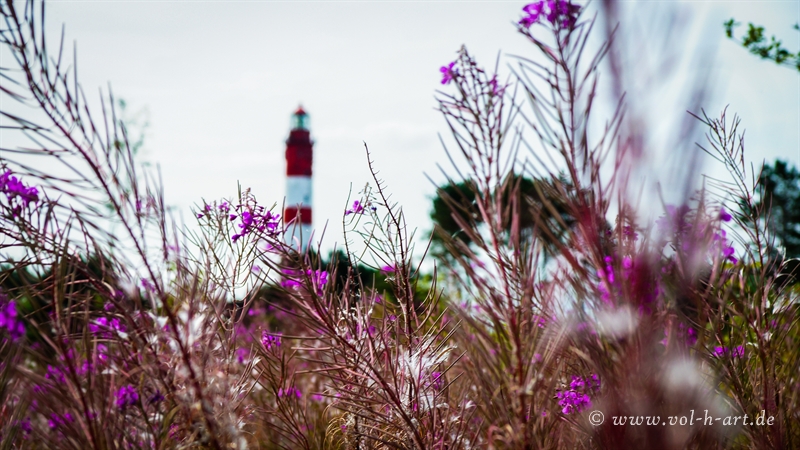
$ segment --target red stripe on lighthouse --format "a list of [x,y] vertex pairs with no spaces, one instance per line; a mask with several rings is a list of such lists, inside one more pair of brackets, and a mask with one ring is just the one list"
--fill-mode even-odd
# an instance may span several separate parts
[[287,145],[286,153],[287,169],[287,176],[312,176],[313,155],[312,144],[308,130],[295,129],[290,131],[290,136],[286,143]]
[[310,207],[302,206],[299,210],[296,206],[285,207],[284,214],[284,223],[288,223],[298,217],[299,214],[300,218],[299,223],[306,224],[312,224],[312,211]]

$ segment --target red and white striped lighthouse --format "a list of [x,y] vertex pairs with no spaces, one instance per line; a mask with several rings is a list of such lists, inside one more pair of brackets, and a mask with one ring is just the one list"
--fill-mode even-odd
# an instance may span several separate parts
[[284,221],[288,226],[285,240],[289,244],[299,241],[301,251],[305,251],[312,232],[312,166],[313,156],[312,143],[308,126],[308,115],[300,106],[292,117],[290,134],[286,144],[287,177]]

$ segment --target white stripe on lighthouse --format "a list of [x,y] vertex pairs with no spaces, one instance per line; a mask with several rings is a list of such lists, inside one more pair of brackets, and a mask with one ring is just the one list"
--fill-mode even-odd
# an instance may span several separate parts
[[309,224],[292,223],[289,227],[289,229],[285,236],[286,236],[285,242],[290,245],[294,245],[299,244],[300,251],[305,251],[308,247],[309,242],[312,238],[313,232],[313,227]]
[[286,186],[286,207],[291,207],[296,206],[299,204],[310,208],[312,205],[312,181],[311,177],[299,176],[288,176]]

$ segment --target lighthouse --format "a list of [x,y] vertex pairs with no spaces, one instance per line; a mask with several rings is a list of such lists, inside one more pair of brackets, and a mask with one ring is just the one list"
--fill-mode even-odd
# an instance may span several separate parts
[[312,169],[313,153],[308,124],[308,116],[301,106],[292,114],[290,135],[286,142],[286,150],[285,155],[287,164],[286,199],[284,213],[284,222],[287,226],[286,242],[291,245],[299,242],[301,252],[305,251],[312,232]]

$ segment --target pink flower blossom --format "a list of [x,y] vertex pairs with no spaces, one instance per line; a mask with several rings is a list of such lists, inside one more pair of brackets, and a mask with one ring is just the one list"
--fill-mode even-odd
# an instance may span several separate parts
[[449,84],[454,78],[458,74],[457,70],[453,69],[455,62],[450,62],[447,66],[443,66],[439,69],[442,74],[441,84]]
[[355,200],[351,209],[348,209],[345,213],[345,215],[356,214],[364,214],[364,206],[359,200]]
[[133,406],[138,403],[139,397],[138,393],[133,385],[127,385],[120,388],[116,393],[116,403],[117,407],[121,409],[125,409],[129,406]]

